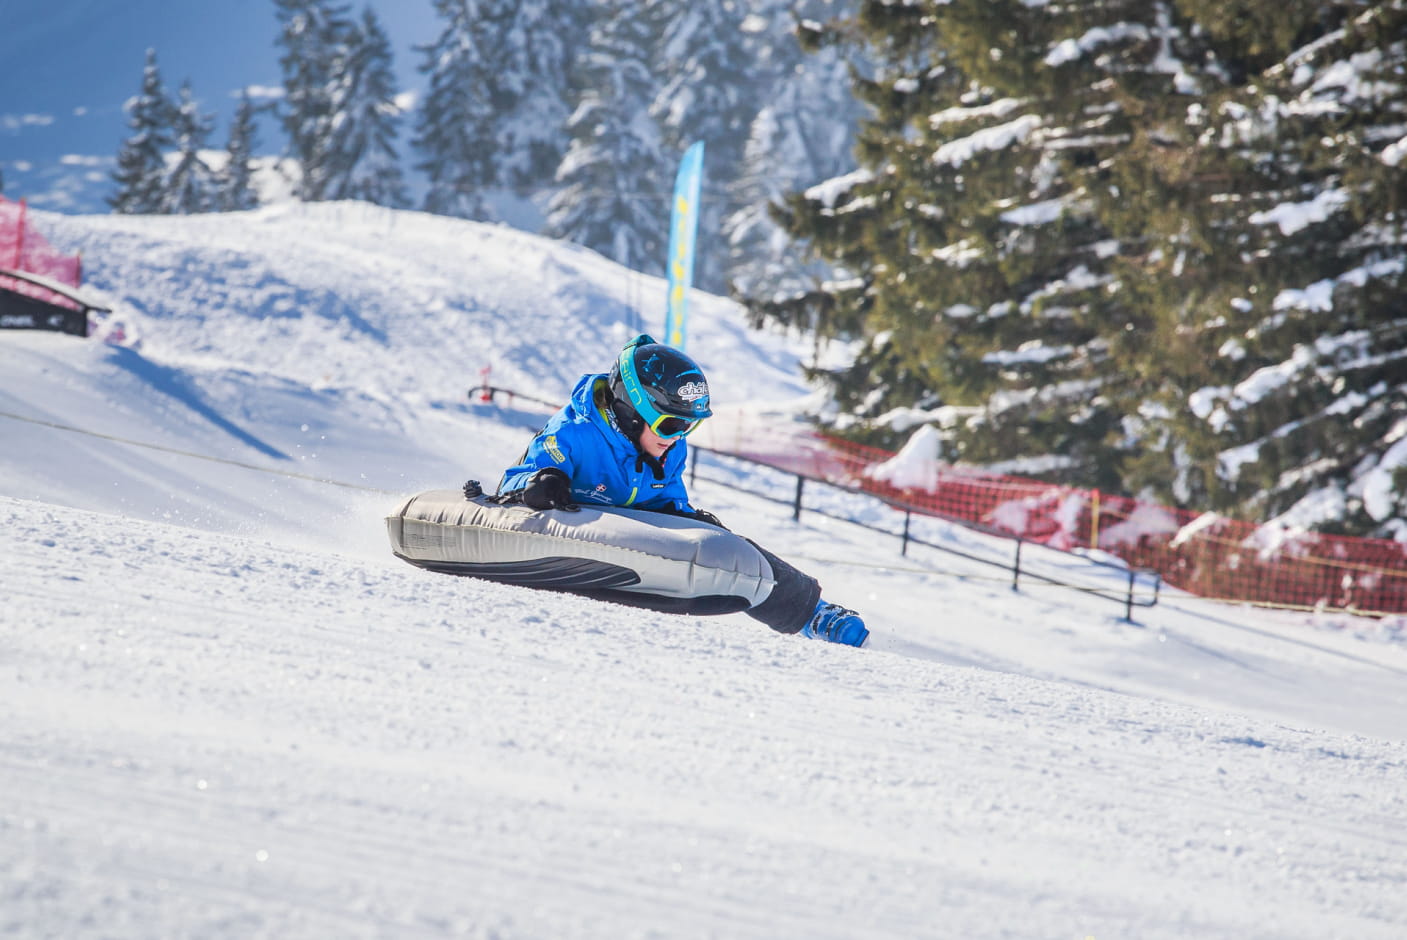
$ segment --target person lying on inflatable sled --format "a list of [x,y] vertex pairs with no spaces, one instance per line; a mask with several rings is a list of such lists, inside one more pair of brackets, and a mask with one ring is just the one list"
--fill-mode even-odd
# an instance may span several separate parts
[[[684,353],[641,334],[624,347],[609,373],[584,374],[575,385],[570,402],[556,413],[530,443],[520,462],[506,471],[498,487],[498,501],[521,504],[535,511],[570,511],[597,506],[642,510],[686,518],[727,531],[715,515],[691,506],[682,476],[687,464],[686,436],[711,415],[708,383],[698,364]],[[856,647],[863,646],[869,632],[855,611],[822,600],[818,581],[747,539],[767,562],[773,584],[765,596],[748,606],[745,613],[781,633],[802,635]]]

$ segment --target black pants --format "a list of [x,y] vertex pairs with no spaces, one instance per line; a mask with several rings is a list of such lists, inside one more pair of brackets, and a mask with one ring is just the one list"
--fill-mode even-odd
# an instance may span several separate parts
[[747,615],[782,633],[791,634],[799,632],[808,621],[820,597],[820,586],[816,579],[805,574],[760,546],[752,542],[772,568],[775,586],[767,598],[761,603],[747,610]]
[[748,540],[767,561],[772,571],[774,587],[765,600],[750,608],[745,607],[746,599],[734,596],[685,597],[681,598],[611,589],[570,588],[574,593],[631,606],[675,614],[708,616],[742,612],[781,633],[794,634],[800,631],[809,620],[820,597],[820,586],[816,580],[755,543]]

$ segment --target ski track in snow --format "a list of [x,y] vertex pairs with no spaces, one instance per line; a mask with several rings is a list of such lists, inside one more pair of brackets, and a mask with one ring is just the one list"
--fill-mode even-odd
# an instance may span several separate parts
[[[28,937],[1305,937],[1402,937],[1407,929],[1407,659],[1391,624],[1223,607],[1169,593],[1129,623],[1110,600],[1025,582],[968,559],[916,547],[900,558],[896,539],[732,490],[785,476],[719,464],[694,488],[695,502],[822,578],[828,597],[862,610],[875,634],[861,652],[777,635],[744,616],[681,618],[420,571],[390,557],[381,520],[402,495],[476,476],[491,484],[543,418],[533,407],[463,401],[493,343],[513,339],[504,371],[552,391],[601,362],[620,339],[621,272],[590,253],[471,223],[335,206],[195,219],[39,218],[84,259],[140,341],[124,349],[53,336],[0,335],[1,410],[0,491],[0,934]],[[798,352],[785,338],[747,332],[736,307],[709,297],[691,313],[721,405],[785,421]],[[1010,544],[935,521],[914,522],[924,539],[982,557],[1003,558]],[[808,487],[808,505],[845,509],[896,531],[894,518],[865,499]],[[1025,565],[1100,584],[1107,571],[1028,546]],[[574,319],[588,341],[575,353],[557,340]],[[358,320],[279,307],[291,296]],[[288,472],[363,486],[363,491],[279,475]]]
[[56,936],[86,932],[379,934],[400,929],[528,936],[681,935],[776,936],[1061,935],[1390,936],[1407,908],[1407,851],[1401,787],[1407,757],[1401,744],[1306,731],[1062,684],[778,638],[744,618],[676,618],[260,542],[5,499],[1,571],[9,599],[6,621],[44,628],[6,632],[3,756],[4,905],[9,926],[42,923]]

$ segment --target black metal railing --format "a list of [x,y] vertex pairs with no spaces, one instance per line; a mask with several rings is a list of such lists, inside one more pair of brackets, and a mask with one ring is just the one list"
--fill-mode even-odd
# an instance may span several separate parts
[[[1010,576],[1012,591],[1019,591],[1024,580],[1073,590],[1123,604],[1125,621],[1133,623],[1133,608],[1157,605],[1163,581],[1160,572],[1133,567],[1046,545],[962,518],[943,515],[838,482],[782,468],[756,458],[690,444],[692,458],[689,470],[691,484],[700,480],[730,487],[772,502],[791,507],[793,521],[800,521],[802,510],[900,539],[900,555],[906,557],[912,544],[1006,571]],[[980,554],[922,538],[913,532],[915,518],[932,519],[1013,544],[1013,551],[1008,558]],[[854,514],[837,513],[822,506],[804,504],[807,483],[832,489],[848,497],[862,499],[902,514],[902,528],[897,532],[865,521]],[[740,485],[739,481],[699,475],[699,466],[706,458],[725,468],[728,460],[767,470],[766,474],[749,473],[737,475],[743,479],[769,478],[774,474],[782,478],[771,488]],[[1029,544],[1067,560],[1080,572],[1105,579],[1110,584],[1091,584],[1043,571],[1022,550]],[[469,390],[469,399],[487,403],[506,397],[510,406],[518,399],[554,410],[559,404],[487,384]],[[779,489],[792,493],[789,497],[773,495]],[[1117,591],[1110,585],[1118,581]]]
[[[800,521],[802,510],[900,539],[900,555],[906,557],[912,544],[1003,570],[1011,575],[1011,590],[1019,591],[1023,579],[1069,589],[1121,603],[1125,609],[1124,619],[1132,624],[1134,607],[1152,607],[1158,603],[1162,578],[1158,572],[1107,562],[1082,554],[1031,542],[1018,536],[960,518],[939,515],[836,482],[777,467],[754,458],[693,445],[689,472],[691,485],[699,480],[740,490],[768,501],[791,507],[793,521]],[[1012,554],[1006,558],[983,555],[920,537],[914,531],[914,516],[933,519],[1014,544]],[[902,527],[895,531],[822,506],[805,504],[806,484],[831,488],[844,494],[869,500],[902,515]],[[739,481],[699,474],[699,466],[706,458],[717,462],[732,461],[767,469],[770,473],[795,478],[794,488],[785,483],[771,488],[741,485]],[[1042,551],[1053,552],[1120,585],[1116,591],[1108,585],[1082,583],[1042,571],[1027,557],[1023,562],[1023,548],[1029,544],[1038,545]],[[775,495],[776,489],[792,490],[789,497]],[[761,478],[756,474],[742,474],[742,479],[753,480]]]

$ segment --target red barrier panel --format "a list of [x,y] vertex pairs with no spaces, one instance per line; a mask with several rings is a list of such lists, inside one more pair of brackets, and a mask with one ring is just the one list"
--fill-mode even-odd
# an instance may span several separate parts
[[1170,584],[1196,594],[1221,600],[1382,615],[1407,613],[1407,546],[1395,541],[1338,536],[1264,526],[1088,490],[940,464],[934,470],[930,487],[900,489],[873,477],[871,470],[896,455],[833,438],[824,438],[831,459],[810,458],[811,475],[866,491],[911,510],[964,522],[1061,549],[1099,549],[1132,565],[1157,571]]
[[[81,257],[64,255],[52,246],[29,222],[26,203],[22,201],[15,203],[0,196],[0,268],[35,274],[74,288],[79,287],[81,282]],[[42,287],[16,279],[0,277],[0,286],[10,291],[76,310],[80,307],[72,301],[54,294]]]
[[790,417],[725,411],[698,432],[697,443],[712,450],[870,494],[898,507],[1065,550],[1101,550],[1135,567],[1158,572],[1167,583],[1200,596],[1221,601],[1377,615],[1407,614],[1407,545],[1390,540],[1346,537],[1265,526],[1104,493],[930,461],[922,467],[925,486],[893,486],[874,472],[897,454],[820,434]]

